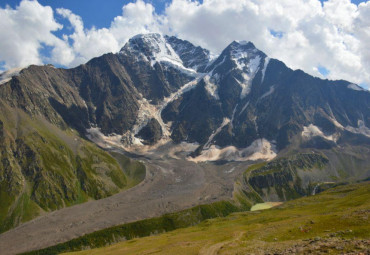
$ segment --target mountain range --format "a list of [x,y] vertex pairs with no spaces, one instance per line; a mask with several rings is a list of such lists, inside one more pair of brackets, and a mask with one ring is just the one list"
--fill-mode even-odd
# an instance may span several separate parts
[[[236,162],[246,168],[253,162],[271,161],[252,169],[235,188],[234,192],[246,195],[250,205],[259,200],[286,200],[310,194],[318,183],[367,179],[370,175],[370,92],[350,82],[342,80],[334,81],[314,77],[300,70],[292,70],[281,61],[269,57],[251,42],[233,41],[216,57],[208,50],[176,37],[152,33],[138,35],[130,39],[118,53],[109,53],[91,60],[85,64],[69,69],[57,68],[51,65],[35,66],[8,71],[0,75],[0,181],[0,232],[6,231],[41,214],[91,200],[104,198],[134,186],[147,178],[144,165],[125,156],[144,156],[149,159],[164,156],[197,163],[210,162],[227,165]],[[126,155],[113,153],[122,150]],[[251,194],[257,194],[258,199],[253,199]]]

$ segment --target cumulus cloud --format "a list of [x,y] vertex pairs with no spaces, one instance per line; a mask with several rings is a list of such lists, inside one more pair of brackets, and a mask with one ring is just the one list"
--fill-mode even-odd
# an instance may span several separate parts
[[[173,0],[166,10],[166,17],[171,30],[179,36],[185,38],[217,52],[226,46],[226,43],[236,39],[244,39],[252,41],[259,48],[272,57],[282,60],[290,67],[295,69],[299,68],[313,75],[323,77],[318,67],[324,67],[328,70],[327,79],[346,79],[353,82],[370,84],[370,60],[368,43],[370,38],[369,14],[370,2],[362,3],[357,7],[348,0],[328,0],[323,5],[317,0],[283,0],[279,1],[271,0],[243,0],[230,2],[226,0],[205,0],[201,3],[184,0]],[[274,35],[274,31],[278,31],[280,36]]]
[[[370,85],[370,50],[367,44],[370,40],[370,1],[357,6],[348,0],[329,0],[322,3],[318,0],[205,0],[201,2],[188,0],[171,0],[162,14],[156,14],[153,5],[140,0],[123,6],[121,15],[114,18],[109,27],[86,29],[81,18],[67,9],[57,9],[55,14],[68,20],[73,28],[72,32],[60,38],[55,37],[52,32],[62,28],[54,19],[51,7],[40,6],[37,1],[23,0],[17,9],[0,9],[0,33],[5,34],[7,39],[0,42],[0,62],[5,60],[7,67],[31,63],[42,63],[42,57],[39,52],[42,43],[54,47],[49,61],[68,66],[74,66],[107,52],[117,52],[129,38],[139,33],[158,32],[175,35],[209,49],[216,55],[233,40],[250,40],[260,49],[270,56],[282,60],[291,68],[299,68],[313,75],[333,79],[344,79],[354,82]],[[327,70],[324,74],[320,72],[323,68]],[[27,23],[25,19],[33,21]]]
[[[5,69],[33,64],[52,63],[64,66],[72,67],[85,62],[94,57],[110,52],[117,52],[129,38],[139,33],[158,32],[163,32],[167,30],[161,29],[162,17],[155,14],[154,8],[151,4],[147,4],[141,0],[123,6],[122,11],[122,15],[115,17],[109,28],[102,28],[98,29],[94,27],[90,29],[85,29],[82,18],[67,9],[61,8],[56,9],[55,14],[51,7],[41,5],[35,0],[23,0],[15,10],[7,6],[4,10],[0,8],[0,33],[5,40],[0,40],[0,63],[5,62]],[[55,15],[57,15],[68,20],[72,28],[72,33],[63,35],[61,39],[55,36],[53,32],[62,29],[62,25],[56,22]],[[44,45],[49,46],[52,48],[50,57],[41,56],[40,52]]]
[[69,9],[57,9],[57,13],[68,20],[73,28],[74,33],[70,35],[63,35],[65,41],[69,41],[70,38],[72,42],[70,46],[73,51],[74,55],[68,65],[72,66],[86,62],[93,57],[101,55],[108,52],[115,52],[119,47],[118,43],[110,31],[106,28],[98,29],[93,28],[89,30],[85,30],[82,19],[78,16],[72,13]]
[[0,45],[0,61],[5,63],[4,68],[8,69],[9,68],[23,66],[31,64],[42,64],[42,57],[39,52],[43,45],[52,46],[56,55],[58,51],[62,58],[60,58],[55,55],[54,58],[61,62],[69,62],[64,60],[73,54],[67,50],[68,48],[64,41],[56,37],[52,32],[60,29],[63,27],[55,21],[52,8],[40,5],[37,1],[22,1],[16,9],[12,9],[8,6],[4,9],[0,9],[0,32],[1,36]]
[[124,5],[122,9],[122,15],[114,18],[109,28],[105,28],[97,29],[94,27],[90,29],[85,29],[82,18],[67,9],[60,8],[56,10],[58,14],[67,19],[73,27],[73,33],[69,35],[64,35],[65,40],[69,40],[72,41],[71,46],[75,55],[74,60],[69,63],[69,66],[74,66],[86,62],[93,57],[99,56],[105,53],[119,51],[120,49],[129,38],[140,33],[159,32],[165,31],[162,25],[162,17],[155,14],[155,11],[153,6],[142,1],[143,0],[138,0],[137,2]]

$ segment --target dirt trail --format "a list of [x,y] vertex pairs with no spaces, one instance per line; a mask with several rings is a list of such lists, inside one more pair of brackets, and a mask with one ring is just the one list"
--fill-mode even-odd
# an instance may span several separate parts
[[[137,186],[107,198],[66,208],[46,214],[0,235],[0,250],[2,255],[13,254],[43,248],[75,238],[84,234],[112,226],[157,216],[191,207],[199,204],[210,203],[218,200],[229,199],[232,195],[234,179],[246,169],[246,163],[235,162],[224,164],[203,163],[199,164],[180,159],[163,158],[149,159],[140,158],[147,165],[147,174],[145,180]],[[228,171],[233,168],[233,171]]]
[[230,240],[222,242],[217,243],[212,245],[208,247],[209,246],[204,247],[199,251],[199,255],[217,255],[220,249],[225,246],[237,242],[239,242],[242,237],[244,233],[245,232],[241,232],[237,233],[234,233],[234,237]]

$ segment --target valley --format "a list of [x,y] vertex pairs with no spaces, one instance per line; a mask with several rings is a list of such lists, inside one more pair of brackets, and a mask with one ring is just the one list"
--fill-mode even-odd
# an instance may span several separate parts
[[[245,169],[245,163],[235,162],[224,164],[206,163],[198,164],[182,159],[175,159],[164,156],[160,158],[147,158],[139,156],[135,160],[143,161],[147,169],[145,180],[136,186],[130,189],[104,199],[97,200],[66,208],[41,216],[0,235],[0,250],[6,252],[1,254],[13,254],[48,247],[83,235],[94,231],[121,224],[159,216],[166,213],[178,211],[201,204],[205,204],[223,200],[231,200],[232,196],[234,181]],[[18,242],[17,246],[11,245]]]
[[131,240],[96,249],[65,254],[72,255],[88,255],[133,254],[149,254],[153,253],[166,254],[279,254],[368,254],[370,245],[369,223],[370,205],[368,197],[370,190],[370,182],[348,185],[343,185],[326,191],[317,195],[290,201],[271,209],[260,211],[234,213],[226,217],[207,220],[196,226],[180,229],[166,233],[142,238],[135,238]]

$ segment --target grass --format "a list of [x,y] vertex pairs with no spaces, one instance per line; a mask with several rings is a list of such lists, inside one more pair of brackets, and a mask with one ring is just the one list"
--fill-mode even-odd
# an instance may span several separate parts
[[257,202],[256,198],[261,197],[272,197],[277,196],[281,201],[292,200],[311,193],[312,185],[305,187],[302,185],[302,181],[297,171],[309,171],[317,169],[322,170],[329,162],[328,158],[318,153],[297,153],[286,157],[278,158],[264,164],[257,164],[250,167],[244,174],[244,181],[249,188],[249,194],[254,196],[249,198]]
[[138,161],[133,160],[120,153],[110,152],[110,153],[116,160],[120,165],[127,179],[127,188],[135,186],[145,179],[146,171],[145,165],[142,163]]
[[[217,218],[204,221],[198,225],[144,238],[135,238],[129,241],[122,242],[106,247],[67,254],[79,255],[90,254],[94,255],[125,254],[217,254],[240,254],[259,253],[263,251],[282,251],[292,246],[315,241],[304,241],[318,239],[330,239],[333,235],[340,244],[347,240],[352,243],[354,239],[370,239],[370,223],[368,219],[370,211],[370,182],[336,187],[314,196],[310,196],[287,202],[280,206],[265,211],[235,213],[223,218]],[[322,249],[329,249],[329,253],[343,253],[357,248],[353,245],[344,247],[344,250],[336,251],[330,248],[319,248]],[[316,254],[322,251],[316,249]]]

